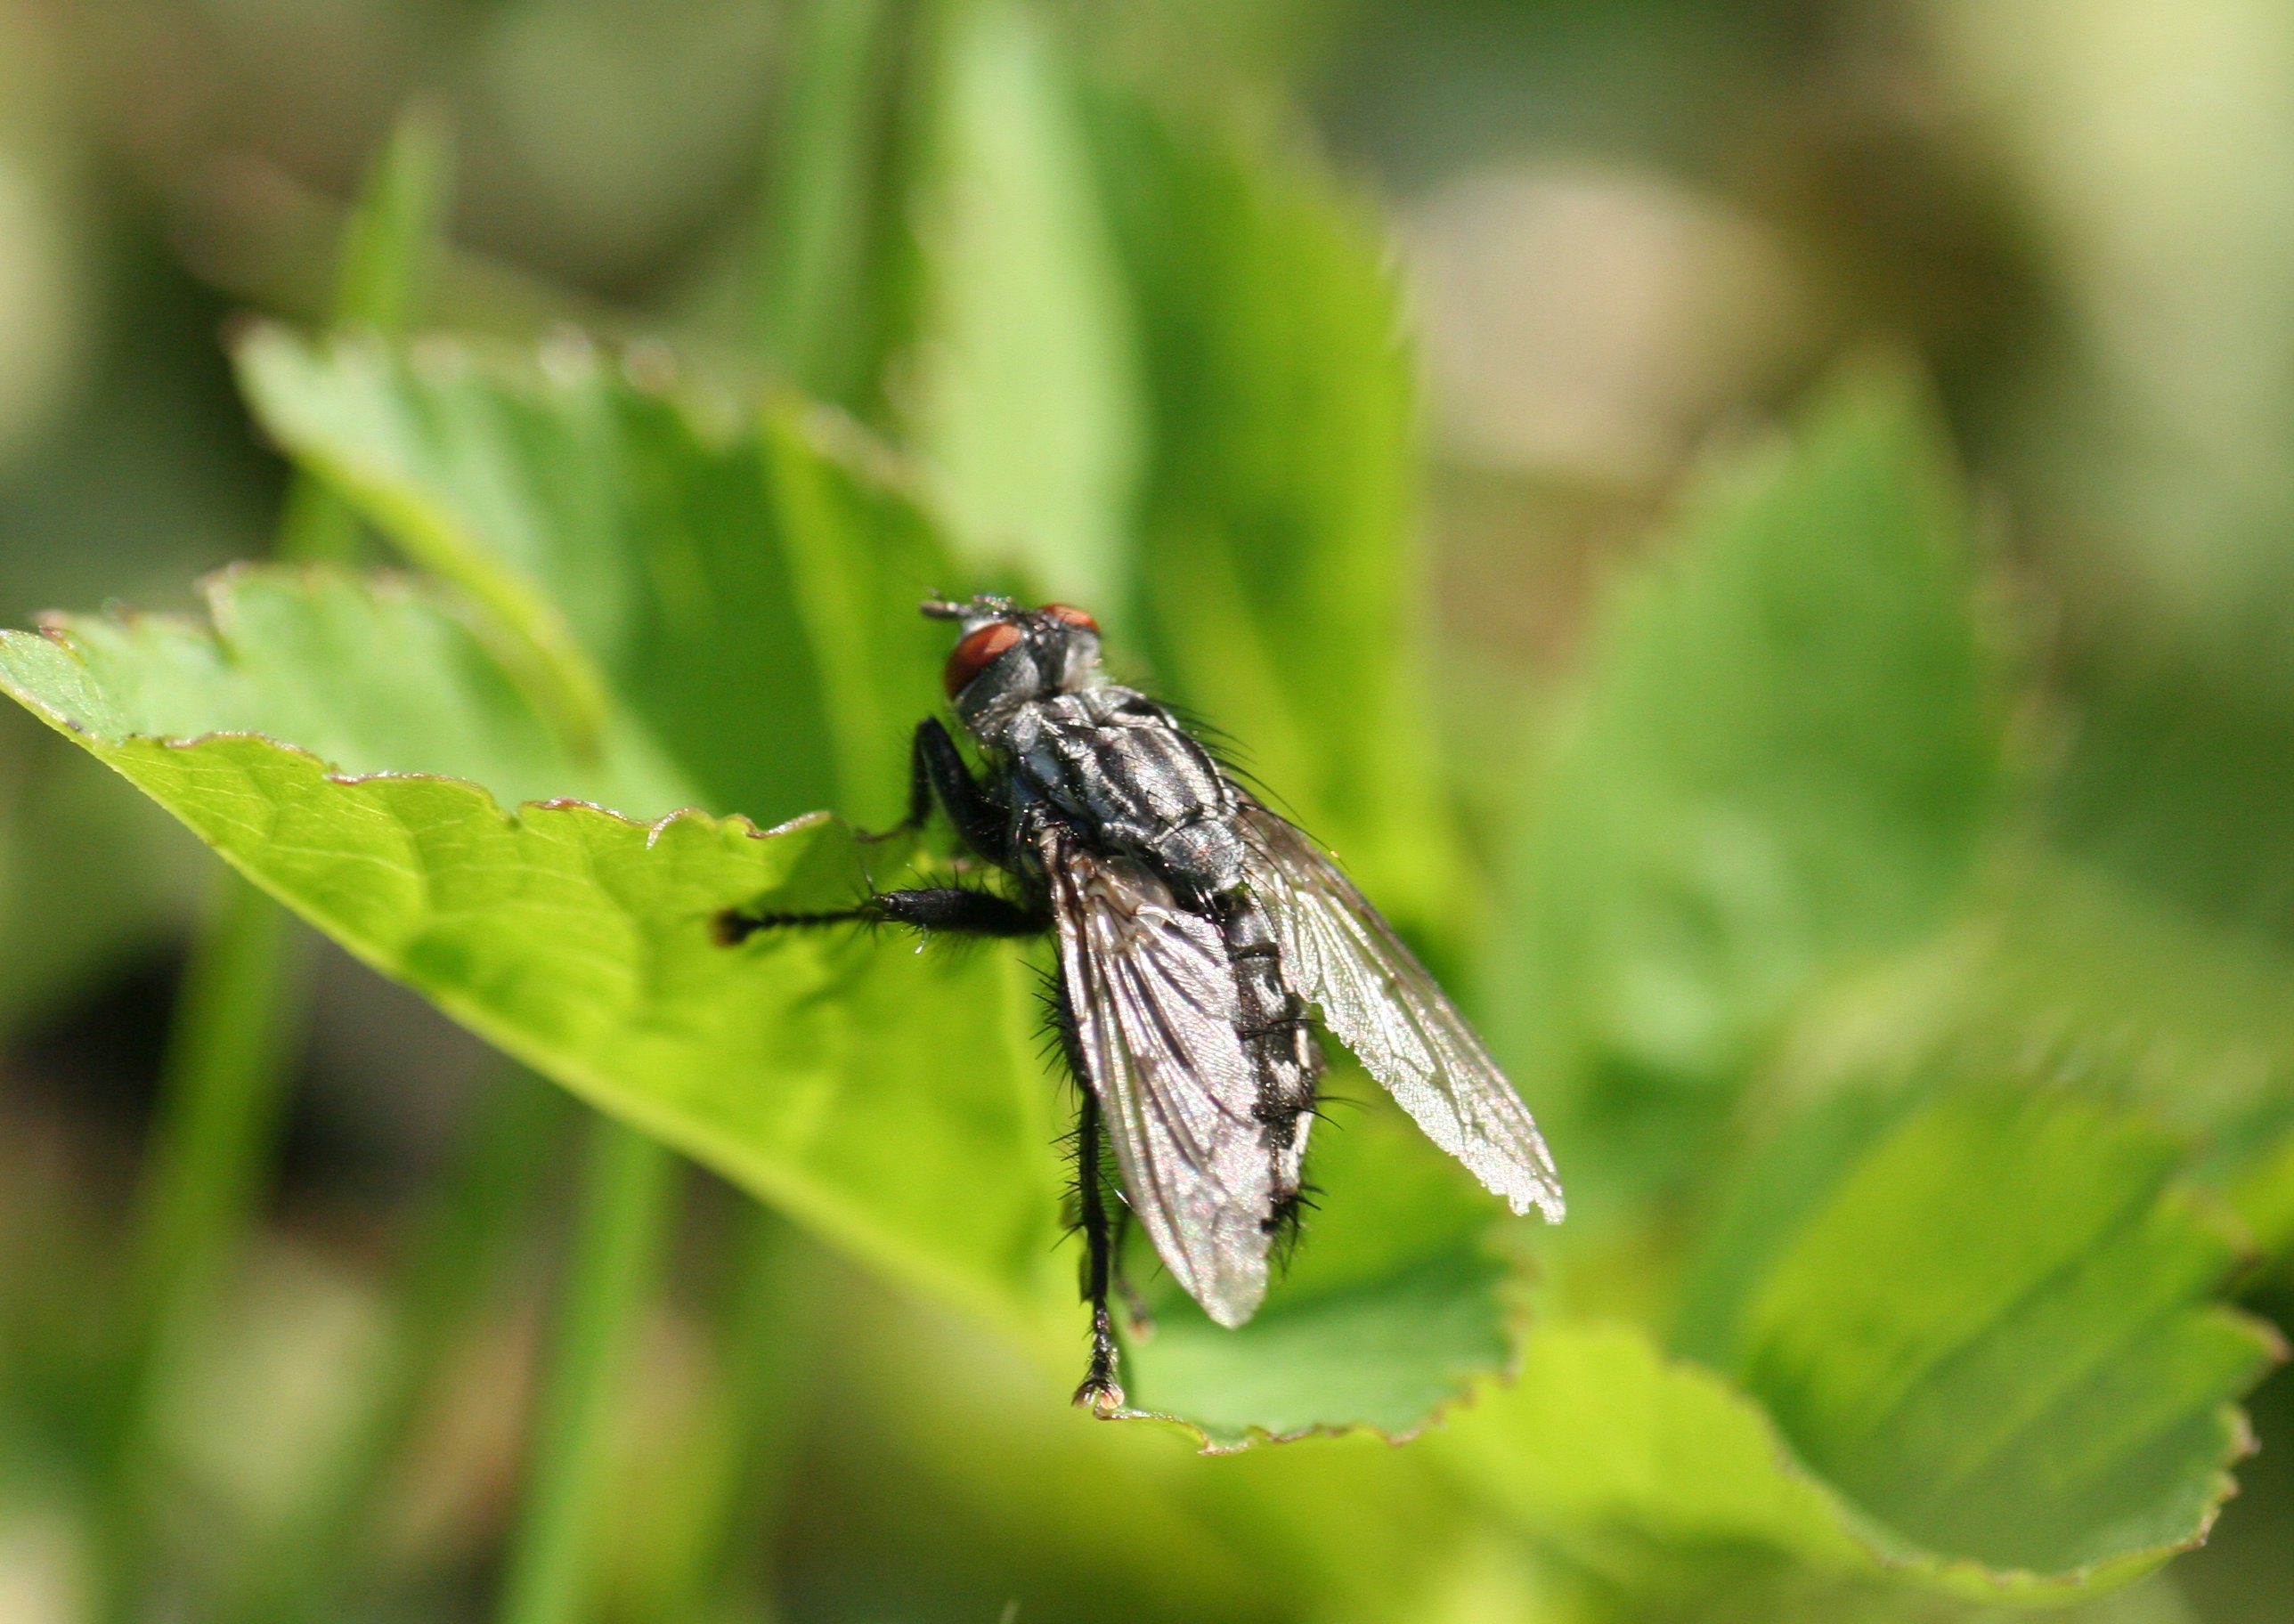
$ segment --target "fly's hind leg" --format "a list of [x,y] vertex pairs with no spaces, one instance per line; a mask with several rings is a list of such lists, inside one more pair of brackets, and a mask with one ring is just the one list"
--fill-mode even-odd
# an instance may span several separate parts
[[1111,1418],[1122,1410],[1126,1397],[1116,1378],[1119,1354],[1109,1305],[1114,1230],[1108,1212],[1101,1163],[1101,1123],[1098,1101],[1086,1084],[1083,1091],[1077,1141],[1079,1217],[1086,1245],[1084,1288],[1092,1311],[1091,1353],[1086,1375],[1074,1393],[1072,1402],[1102,1418]]

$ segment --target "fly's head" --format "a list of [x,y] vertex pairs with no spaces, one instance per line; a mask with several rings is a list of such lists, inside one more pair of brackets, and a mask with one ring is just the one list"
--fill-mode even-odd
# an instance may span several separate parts
[[1101,681],[1099,630],[1096,621],[1084,611],[1056,603],[1029,610],[1010,598],[982,595],[963,604],[928,600],[921,608],[927,617],[957,621],[963,633],[944,670],[944,686],[961,720],[975,735],[990,743],[1026,705],[1095,686]]

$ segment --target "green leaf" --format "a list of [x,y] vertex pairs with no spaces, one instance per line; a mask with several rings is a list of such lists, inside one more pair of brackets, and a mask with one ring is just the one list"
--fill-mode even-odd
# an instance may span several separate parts
[[2068,1599],[2122,1585],[2201,1539],[2229,1482],[2218,1470],[2209,1477],[2205,1504],[2113,1531],[2113,1555],[2069,1570],[2037,1571],[1992,1563],[1966,1548],[1926,1548],[1857,1506],[1800,1459],[1761,1405],[1714,1371],[1664,1358],[1640,1332],[1623,1326],[1551,1325],[1531,1336],[1515,1383],[1482,1397],[1431,1441],[1436,1452],[1492,1507],[1615,1594],[1631,1598],[1631,1616],[1710,1598],[1722,1572],[1731,1588],[1749,1585],[1763,1568],[1826,1577],[1845,1587],[1907,1587],[1984,1601]]
[[449,199],[451,145],[443,112],[433,106],[418,103],[402,115],[367,179],[344,229],[333,312],[338,321],[370,327],[386,335],[402,336],[413,326],[426,295]]
[[2280,1353],[2273,1333],[2215,1303],[2239,1256],[2238,1244],[2222,1220],[2171,1182],[2184,1147],[2135,1117],[2070,1097],[2030,1092],[2027,1077],[2013,1092],[1993,1087],[1839,1099],[1805,1116],[1749,1165],[1690,1290],[1680,1344],[1729,1373],[1766,1406],[1797,1456],[1865,1515],[1905,1544],[2030,1581],[2129,1574],[2197,1541],[2231,1488],[2226,1468],[2249,1445],[2244,1422],[2230,1404]]
[[1623,587],[1602,618],[1582,714],[1558,754],[1517,853],[1512,930],[1493,966],[1495,1035],[1537,1100],[1557,1100],[1556,1142],[1578,1145],[1573,1191],[1600,1207],[1615,1186],[1675,1180],[1701,1147],[1747,1062],[1821,978],[1931,930],[1962,888],[1992,820],[1999,755],[1995,678],[1976,614],[1957,503],[1931,418],[1916,392],[1893,375],[1873,373],[1833,392],[1794,441],[1745,459],[1712,480],[1691,505],[1674,548]]
[[2004,877],[1924,1019],[1934,1033],[1916,1041],[1998,1056],[2076,1046],[2077,1064],[2065,1071],[2084,1088],[2139,1105],[2199,1141],[2198,1177],[2217,1188],[2294,1132],[2294,953],[2248,931],[2224,929],[2103,868],[2040,852]]
[[[442,114],[419,103],[404,113],[363,181],[360,198],[344,226],[339,244],[332,319],[395,338],[406,334],[423,304],[448,201],[451,149]],[[339,498],[305,473],[290,482],[273,546],[279,556],[293,560],[351,562],[360,555],[362,538],[354,516]]]
[[[1530,1337],[1517,1381],[1483,1397],[1428,1442],[1439,1458],[1489,1506],[1590,1581],[1607,1604],[1595,1616],[1665,1617],[1711,1604],[1716,1595],[1799,1596],[1802,1607],[1777,1606],[1777,1617],[1899,1617],[1874,1594],[1884,1589],[1939,1594],[1981,1603],[2060,1602],[2103,1593],[2155,1566],[2170,1550],[2138,1552],[2101,1569],[2048,1574],[1997,1569],[1963,1553],[1924,1549],[1860,1510],[1799,1460],[1761,1406],[1721,1376],[1695,1364],[1668,1360],[1639,1331],[1624,1327],[1570,1324],[1542,1328]],[[2202,1537],[2203,1523],[2185,1531],[2176,1549]]]
[[2248,611],[2262,623],[2240,623],[2238,618],[2161,615],[2152,593],[2130,590],[2147,613],[2168,624],[2105,625],[2087,631],[2087,647],[2070,650],[2080,724],[2046,807],[2054,833],[2066,847],[2192,914],[2284,944],[2294,915],[2294,850],[2284,814],[2294,777],[2287,741],[2294,728],[2294,686],[2282,653],[2283,584],[2266,581],[2249,588]]
[[2294,960],[2266,938],[2208,921],[2092,862],[2036,848],[1997,866],[1965,922],[1933,944],[1821,1000],[1795,1028],[1786,1086],[1802,1093],[1843,1091],[1844,1109],[1856,1112],[1872,1078],[2010,1071],[2046,1076],[2095,1100],[2144,1111],[2192,1140],[2188,1177],[2229,1200],[2269,1257],[2294,1246],[2294,1230],[2276,1212],[2273,1168],[2294,1150]]
[[2258,1248],[2282,1276],[2289,1255],[2294,1255],[2294,1133],[2288,1133],[2240,1173],[2224,1196],[2254,1238]]
[[210,579],[205,591],[216,633],[183,617],[132,613],[53,619],[45,637],[10,632],[6,669],[23,692],[42,694],[41,714],[106,747],[124,747],[134,736],[187,740],[216,734],[264,734],[292,740],[346,772],[418,771],[478,779],[508,801],[563,794],[630,807],[675,806],[679,785],[655,783],[650,764],[617,733],[595,751],[570,752],[489,642],[485,618],[415,581],[382,577],[370,584],[333,570],[237,566]]
[[[599,698],[582,719],[500,613],[433,588],[251,570],[214,585],[216,633],[167,618],[74,621],[0,646],[0,674],[14,693],[152,794],[243,870],[354,952],[546,1075],[717,1168],[895,1279],[985,1317],[1073,1376],[1085,1325],[1059,1236],[1065,1107],[1037,1055],[1040,1009],[1029,962],[1003,948],[918,955],[904,941],[839,931],[767,934],[737,952],[711,943],[709,921],[728,905],[833,908],[933,860],[912,847],[858,847],[842,824],[807,817],[774,832],[677,807],[786,807],[783,771],[891,812],[901,801],[907,726],[933,694],[947,634],[915,617],[915,558],[939,555],[930,524],[851,449],[788,415],[712,435],[682,405],[639,394],[587,361],[549,376],[452,349],[417,365],[359,343],[313,347],[269,333],[244,353],[281,430],[388,530],[524,620],[556,613]],[[1126,1383],[1140,1410],[1185,1420],[1222,1446],[1315,1428],[1411,1428],[1504,1358],[1503,1270],[1482,1258],[1480,1234],[1499,1214],[1438,1152],[1395,1125],[1324,1135],[1333,1209],[1391,1215],[1391,1230],[1341,1218],[1268,1303],[1264,1336],[1188,1352],[1190,1305],[1171,1303]],[[752,743],[766,727],[809,750],[784,762]],[[752,619],[728,609],[785,589],[793,598]]]
[[1024,570],[1058,596],[1118,615],[1125,591],[1127,534],[1141,450],[1132,321],[1086,158],[1067,68],[1029,10],[1008,0],[971,0],[954,8],[940,49],[932,174],[920,203],[926,294],[913,437],[936,472],[952,524],[972,556]]
[[[411,986],[507,1052],[778,1204],[894,1277],[1042,1336],[1045,1308],[1070,1295],[1053,1251],[1061,1188],[1053,1094],[1037,1066],[1022,968],[1003,955],[922,955],[845,933],[785,932],[729,952],[712,941],[709,921],[723,907],[758,903],[794,909],[844,906],[866,882],[859,853],[842,827],[820,816],[763,835],[747,820],[681,812],[650,825],[579,800],[502,806],[537,794],[615,795],[614,739],[594,762],[567,749],[479,633],[480,616],[419,585],[373,591],[338,575],[244,569],[209,586],[217,634],[167,617],[59,621],[44,635],[0,633],[0,683],[171,810],[238,867],[375,968]],[[273,742],[294,727],[313,749]]]
[[1515,1382],[1483,1396],[1435,1441],[1442,1458],[1468,1478],[1486,1502],[1595,1572],[1639,1590],[1694,1592],[1710,1579],[1712,1557],[1751,1551],[1831,1571],[1876,1571],[1883,1559],[1881,1538],[1794,1460],[1760,1407],[1712,1371],[1666,1360],[1642,1333],[1626,1327],[1556,1324],[1531,1336]]
[[1418,466],[1411,361],[1381,233],[1311,159],[1232,129],[1181,123],[1128,93],[1102,86],[1090,102],[1093,150],[1136,315],[1151,433],[1139,511],[1137,575],[1143,621],[1158,672],[1174,694],[1232,733],[1247,764],[1337,849],[1397,917],[1454,924],[1459,865],[1433,765],[1427,699],[1418,687],[1424,626],[1420,558],[1411,540]]

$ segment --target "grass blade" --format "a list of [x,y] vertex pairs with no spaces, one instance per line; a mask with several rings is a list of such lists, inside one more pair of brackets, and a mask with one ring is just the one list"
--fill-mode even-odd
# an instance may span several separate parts
[[[441,115],[419,102],[402,116],[386,147],[371,167],[345,230],[339,253],[334,313],[338,322],[364,326],[395,337],[408,331],[422,302],[450,186],[450,141]],[[297,560],[353,560],[362,551],[360,524],[346,503],[307,473],[298,471],[290,482],[274,547],[279,556]]]
[[233,875],[191,949],[175,1019],[130,1255],[126,1352],[97,1538],[102,1551],[101,1617],[123,1620],[135,1616],[150,1567],[158,1462],[153,1434],[168,1376],[206,1320],[231,1260],[237,1253],[282,1122],[281,1106],[301,1001],[290,920],[277,904]]
[[232,1617],[245,1624],[338,1617],[332,1604],[354,1589],[370,1555],[369,1531],[440,1376],[496,1275],[560,1141],[565,1111],[559,1094],[520,1069],[499,1076],[474,1115],[457,1160],[423,1218],[396,1291],[390,1342],[365,1393],[363,1414],[320,1475],[301,1514],[281,1531]]
[[565,1297],[552,1336],[536,1422],[525,1504],[497,1617],[500,1624],[569,1624],[580,1615],[605,1479],[614,1398],[671,1216],[677,1158],[655,1141],[600,1116],[593,1121],[580,1224]]

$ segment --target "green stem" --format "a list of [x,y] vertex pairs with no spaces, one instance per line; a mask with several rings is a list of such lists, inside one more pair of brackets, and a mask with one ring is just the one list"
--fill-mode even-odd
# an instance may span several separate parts
[[279,1624],[337,1616],[336,1599],[354,1593],[372,1551],[369,1531],[444,1368],[484,1297],[561,1139],[564,1103],[558,1092],[519,1068],[500,1074],[471,1121],[454,1165],[424,1215],[394,1295],[396,1308],[388,1344],[366,1395],[364,1412],[316,1480],[317,1487],[273,1546],[242,1602],[228,1615],[244,1624]]
[[767,202],[760,325],[763,348],[801,388],[818,397],[843,402],[865,382],[866,358],[854,341],[865,323],[857,283],[863,275],[873,214],[869,169],[875,155],[879,85],[874,69],[884,53],[885,0],[809,0],[800,14]]
[[132,1618],[147,1567],[155,1471],[153,1437],[163,1387],[210,1311],[220,1281],[239,1246],[281,1124],[292,1030],[299,1009],[290,920],[277,905],[233,875],[192,946],[175,1014],[137,1219],[129,1247],[126,1353],[104,1492],[102,1617]]
[[387,142],[362,181],[360,197],[342,231],[332,312],[337,323],[364,325],[390,338],[404,337],[421,313],[441,245],[451,181],[451,136],[440,105],[419,98],[400,114]]
[[819,1254],[769,1208],[755,1207],[749,1214],[711,1390],[677,1461],[674,1525],[665,1529],[649,1595],[639,1615],[696,1623],[736,1617],[755,1623],[771,1616],[760,1589],[769,1577],[755,1570],[759,1530],[775,1526],[786,1476],[793,1393],[801,1374]]
[[671,1215],[676,1157],[655,1141],[602,1116],[593,1120],[580,1221],[566,1287],[549,1349],[523,1510],[497,1618],[500,1624],[570,1624],[581,1615],[604,1482],[614,1399]]
[[[447,202],[451,172],[451,144],[443,116],[427,103],[417,102],[401,116],[388,142],[364,179],[360,197],[345,224],[338,253],[333,316],[337,323],[363,326],[393,339],[405,336],[423,302]],[[291,477],[273,548],[278,556],[297,562],[354,563],[364,550],[364,532],[348,504],[308,473],[298,469]]]

